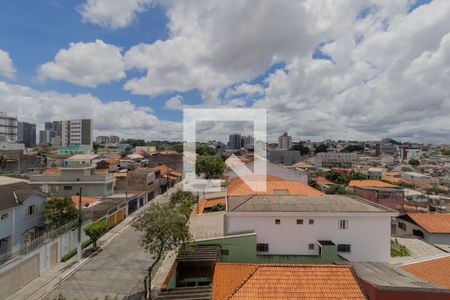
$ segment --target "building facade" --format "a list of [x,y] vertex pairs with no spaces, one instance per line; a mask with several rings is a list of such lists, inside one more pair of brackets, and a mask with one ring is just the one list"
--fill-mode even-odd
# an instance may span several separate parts
[[229,135],[229,148],[232,149],[240,149],[242,144],[242,139],[240,134],[231,134],[233,135]]
[[62,146],[64,147],[70,145],[88,145],[92,147],[93,141],[93,119],[75,119],[71,120],[62,121]]
[[18,142],[23,143],[24,143],[26,147],[31,148],[35,147],[36,145],[36,124],[34,124],[26,122],[18,122]]
[[331,152],[323,152],[316,154],[314,160],[316,167],[351,167],[358,159],[357,153]]
[[292,137],[287,134],[289,133],[286,132],[282,134],[284,135],[279,136],[278,139],[278,148],[281,149],[289,150],[292,146]]
[[0,112],[0,141],[11,142],[16,142],[18,137],[18,124],[17,117],[8,116],[5,112]]

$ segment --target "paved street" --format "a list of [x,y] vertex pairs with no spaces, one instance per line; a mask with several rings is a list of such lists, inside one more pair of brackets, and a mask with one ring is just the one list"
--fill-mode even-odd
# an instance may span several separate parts
[[93,299],[97,297],[103,300],[105,295],[116,296],[120,299],[135,299],[124,297],[141,293],[144,289],[143,280],[145,276],[147,267],[151,262],[149,254],[143,248],[139,246],[139,234],[130,226],[99,253],[69,277],[51,293],[52,298],[62,294],[67,300],[78,299]]

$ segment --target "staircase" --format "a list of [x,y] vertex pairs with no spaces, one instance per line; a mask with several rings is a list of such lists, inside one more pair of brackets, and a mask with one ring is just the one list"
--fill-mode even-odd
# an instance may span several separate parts
[[209,300],[211,296],[211,286],[202,286],[200,287],[180,287],[170,290],[160,291],[158,295],[158,300]]

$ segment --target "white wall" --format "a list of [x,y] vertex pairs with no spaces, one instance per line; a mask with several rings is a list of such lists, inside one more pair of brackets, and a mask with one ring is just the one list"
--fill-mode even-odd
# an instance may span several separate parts
[[[419,230],[423,232],[424,234],[424,241],[431,244],[443,244],[450,245],[450,234],[432,234],[427,232],[426,230],[419,226],[401,219],[397,219],[397,234],[405,234],[412,235],[413,230]],[[406,226],[406,230],[401,229],[398,225],[398,223],[404,223]]]
[[[390,215],[384,215],[345,215],[341,217],[323,214],[318,215],[301,213],[273,213],[269,215],[265,213],[248,213],[228,212],[228,233],[235,233],[249,231],[254,231],[257,236],[257,243],[269,243],[269,254],[300,255],[311,255],[318,254],[318,246],[313,250],[308,250],[308,244],[313,243],[317,244],[317,240],[330,240],[336,244],[351,244],[351,253],[338,253],[350,261],[387,261],[390,256]],[[349,220],[348,229],[344,230],[339,229],[339,219]],[[303,219],[303,225],[296,225],[296,219]],[[281,219],[281,225],[275,225],[275,219]],[[309,225],[309,219],[314,219],[314,225]]]

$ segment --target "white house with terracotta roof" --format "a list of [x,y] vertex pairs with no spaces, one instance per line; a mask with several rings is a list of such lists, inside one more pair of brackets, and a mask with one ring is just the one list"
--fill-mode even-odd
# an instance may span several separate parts
[[437,244],[450,245],[450,213],[411,213],[402,215],[397,218],[397,234],[407,234],[419,237],[431,244]]

